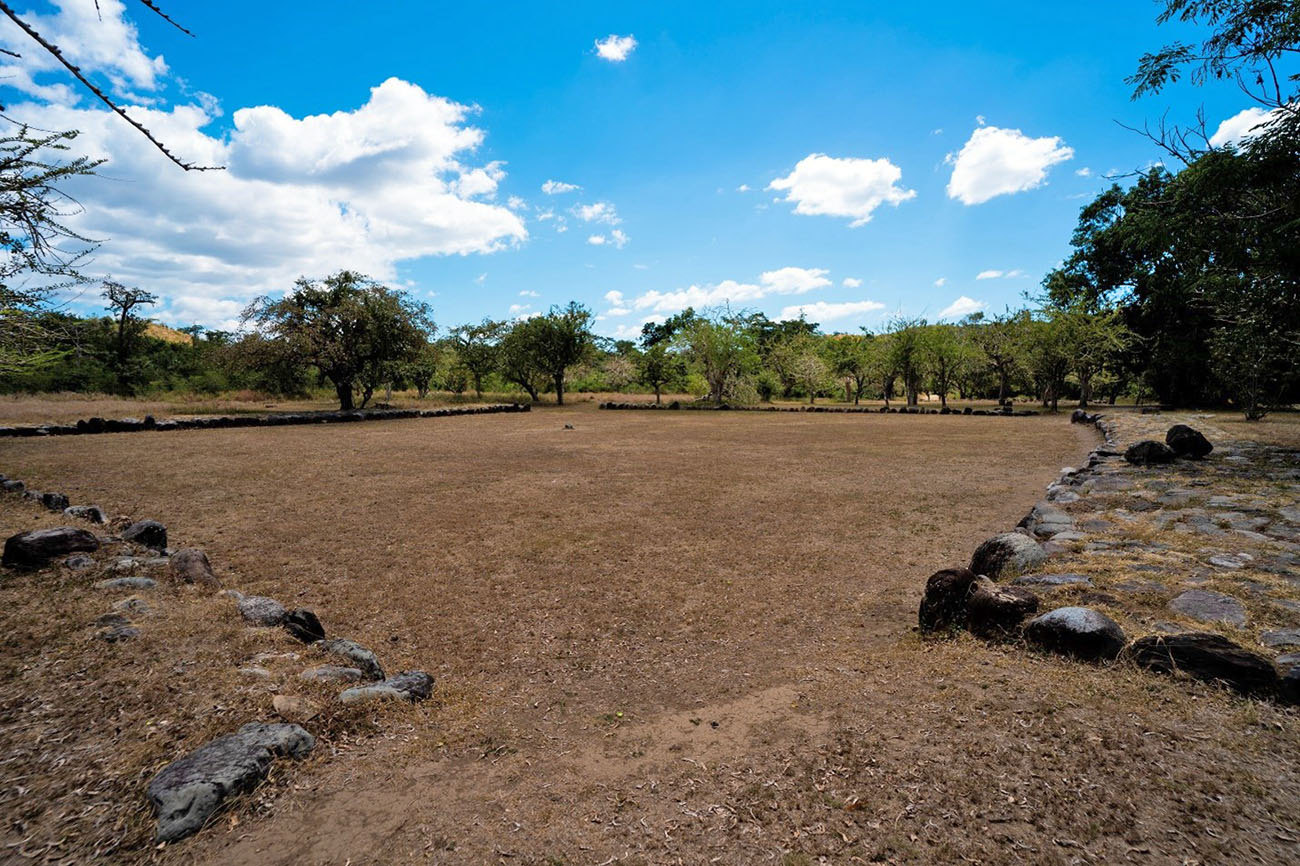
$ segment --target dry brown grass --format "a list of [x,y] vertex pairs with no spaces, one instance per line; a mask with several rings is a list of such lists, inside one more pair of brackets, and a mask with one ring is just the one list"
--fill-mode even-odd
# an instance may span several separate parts
[[[242,721],[270,715],[268,685],[237,681],[233,670],[259,652],[297,649],[281,635],[239,627],[229,603],[165,589],[140,641],[112,647],[88,640],[86,626],[108,603],[79,577],[6,578],[0,592],[7,623],[0,748],[25,755],[5,771],[3,811],[11,838],[19,805],[34,847],[65,837],[60,854],[85,855],[91,840],[125,839],[117,859],[234,864],[440,863],[901,862],[1287,862],[1295,846],[1293,815],[1300,793],[1295,716],[1206,687],[991,647],[973,640],[925,643],[910,632],[925,576],[967,556],[979,539],[1013,525],[1062,465],[1073,463],[1095,440],[1059,419],[595,412],[586,404],[519,415],[314,427],[122,435],[0,443],[0,470],[81,501],[166,521],[177,543],[205,547],[227,584],[317,609],[330,632],[374,646],[389,670],[424,667],[439,679],[434,702],[321,720],[324,747],[303,766],[282,766],[271,784],[194,840],[158,853],[144,849],[143,784],[163,761]],[[46,728],[77,732],[65,744],[39,747],[22,713],[40,712]],[[77,815],[80,785],[109,776],[100,813]],[[310,660],[271,660],[276,688],[305,694],[291,676]],[[28,505],[1,504],[12,532],[37,520]]]

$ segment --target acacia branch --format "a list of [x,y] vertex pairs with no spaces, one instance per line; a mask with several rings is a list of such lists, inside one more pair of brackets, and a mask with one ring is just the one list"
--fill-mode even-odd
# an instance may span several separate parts
[[9,3],[0,0],[0,10],[52,56],[56,59],[80,82],[115,113],[124,119],[140,133],[171,161],[186,171],[201,171],[224,170],[224,166],[202,166],[185,162],[176,156],[143,125],[129,116],[126,111],[81,72],[80,68],[73,64],[64,57],[60,48],[47,40],[15,13]]

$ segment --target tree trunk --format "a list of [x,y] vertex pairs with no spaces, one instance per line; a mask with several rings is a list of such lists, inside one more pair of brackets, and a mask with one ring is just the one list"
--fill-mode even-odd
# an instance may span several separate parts
[[554,383],[557,400],[557,405],[564,405],[564,377],[562,372],[554,377]]
[[657,383],[654,387],[656,400],[656,404],[661,404],[661,385]]
[[473,374],[474,387],[477,398],[481,399],[483,394],[482,387],[482,375],[478,372]]
[[350,380],[335,381],[336,394],[340,404],[340,411],[350,411],[354,409],[352,390],[352,384]]
[[1088,408],[1092,392],[1090,376],[1080,376],[1080,397],[1078,405],[1081,408]]

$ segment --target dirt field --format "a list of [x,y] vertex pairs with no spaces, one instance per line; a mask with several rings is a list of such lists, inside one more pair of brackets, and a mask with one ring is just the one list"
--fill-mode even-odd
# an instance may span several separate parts
[[[165,761],[244,720],[272,718],[270,688],[298,692],[291,659],[270,660],[276,682],[249,684],[233,672],[260,652],[297,649],[285,636],[239,626],[230,602],[162,589],[138,641],[110,646],[88,640],[88,625],[108,604],[75,577],[6,577],[0,587],[6,633],[0,670],[0,806],[6,841],[0,860],[88,862],[91,845],[109,860],[220,864],[985,863],[1294,863],[1300,848],[1300,731],[1295,714],[1197,685],[989,647],[969,639],[927,644],[911,631],[924,579],[937,568],[964,562],[980,539],[1013,526],[1052,478],[1096,444],[1096,433],[1055,418],[596,412],[589,404],[517,415],[311,427],[122,435],[0,442],[0,471],[111,511],[164,520],[175,543],[205,548],[227,585],[316,609],[330,632],[375,647],[388,669],[425,668],[439,680],[433,702],[321,719],[321,745],[305,763],[278,765],[270,783],[191,841],[151,850],[143,784]],[[6,534],[56,521],[23,502],[0,502]]]

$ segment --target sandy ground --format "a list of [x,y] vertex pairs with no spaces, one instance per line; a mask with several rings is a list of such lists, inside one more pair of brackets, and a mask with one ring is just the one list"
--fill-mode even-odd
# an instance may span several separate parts
[[[374,646],[388,669],[425,668],[439,680],[435,700],[415,710],[380,709],[323,742],[309,762],[278,767],[269,786],[194,839],[158,852],[141,845],[138,824],[116,858],[221,864],[560,863],[1292,863],[1299,847],[1300,745],[1295,714],[1203,686],[1046,658],[963,639],[928,644],[911,631],[924,578],[938,568],[965,561],[980,539],[1013,526],[1056,473],[1096,444],[1096,433],[1055,418],[606,413],[584,406],[521,415],[322,427],[120,435],[0,443],[0,471],[112,511],[164,520],[177,543],[205,547],[228,585],[317,609],[330,632]],[[119,669],[141,653],[159,664],[180,655],[168,743],[143,757],[134,791],[182,744],[193,748],[215,729],[200,708],[227,724],[270,712],[266,685],[215,696],[209,686],[255,649],[292,649],[281,638],[234,636],[228,606],[176,597],[172,609],[188,611],[189,632],[164,625],[112,650]],[[5,667],[6,711],[17,713],[19,687],[56,707],[80,701],[37,677],[35,662]],[[0,600],[29,643],[42,639],[39,618],[22,614],[33,585],[6,582]],[[110,653],[62,632],[43,636],[84,653]],[[0,716],[2,744],[23,743],[23,729]],[[98,738],[128,742],[138,729],[100,727]],[[5,504],[7,526],[23,521],[29,505]],[[232,645],[223,661],[194,643]],[[296,690],[290,666],[272,688]]]

